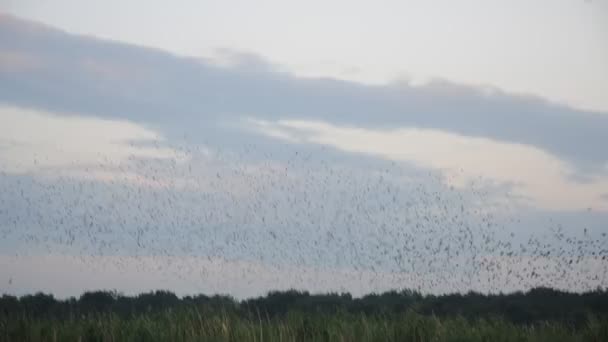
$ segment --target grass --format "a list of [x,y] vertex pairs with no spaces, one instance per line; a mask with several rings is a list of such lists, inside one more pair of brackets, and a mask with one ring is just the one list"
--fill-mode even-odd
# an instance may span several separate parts
[[245,316],[221,310],[210,312],[191,307],[150,312],[121,317],[113,313],[100,313],[62,319],[0,316],[0,340],[5,341],[473,341],[505,342],[510,341],[608,341],[608,319],[590,316],[586,324],[576,329],[562,323],[548,322],[532,325],[519,325],[500,319],[482,319],[468,320],[459,316],[440,318],[424,315],[409,311],[401,314],[379,315],[370,315],[342,312],[333,314],[323,313],[318,314],[291,312],[281,317],[270,318],[254,313]]

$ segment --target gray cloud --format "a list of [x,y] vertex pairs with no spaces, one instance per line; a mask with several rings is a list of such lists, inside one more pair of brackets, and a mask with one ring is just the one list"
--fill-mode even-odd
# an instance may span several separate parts
[[55,29],[3,15],[0,20],[0,101],[9,104],[114,118],[123,118],[160,127],[165,133],[202,138],[215,138],[233,142],[247,140],[247,134],[218,130],[218,124],[246,116],[268,119],[296,119],[321,120],[336,124],[370,128],[391,128],[405,126],[436,129],[467,135],[535,146],[570,162],[584,172],[601,171],[608,157],[605,147],[608,143],[608,115],[574,109],[529,96],[515,96],[496,90],[489,93],[477,88],[446,82],[437,82],[418,87],[401,84],[374,86],[331,79],[303,79],[282,71],[259,57],[225,50],[231,66],[220,66],[209,60],[179,57],[159,50],[69,34]]

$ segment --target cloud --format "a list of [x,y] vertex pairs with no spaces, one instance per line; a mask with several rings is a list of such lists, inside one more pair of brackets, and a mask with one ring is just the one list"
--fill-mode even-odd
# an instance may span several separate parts
[[17,72],[24,72],[31,71],[36,68],[40,67],[40,61],[34,56],[13,51],[4,51],[0,53],[0,72],[6,73]]
[[[166,134],[220,137],[230,141],[247,139],[234,133],[229,136],[214,129],[217,123],[247,116],[267,120],[281,119],[323,121],[336,125],[375,129],[402,127],[437,130],[503,142],[529,145],[568,161],[582,173],[605,173],[608,141],[608,114],[577,110],[530,96],[516,96],[485,87],[473,87],[438,81],[418,86],[399,83],[377,86],[320,78],[301,78],[279,71],[261,58],[232,51],[223,51],[226,65],[218,65],[217,61],[174,56],[163,51],[69,34],[4,15],[0,19],[0,53],[38,59],[42,67],[25,71],[0,72],[1,101],[10,104],[143,122],[158,125]],[[6,68],[15,63],[4,61],[2,66]]]
[[178,158],[178,153],[170,148],[160,147],[149,147],[136,145],[147,142],[164,142],[164,137],[157,132],[125,120],[117,120],[61,115],[35,110],[30,110],[0,105],[0,171],[15,173],[42,172],[51,170],[55,172],[65,169],[98,166],[102,165],[106,167],[115,166],[131,158]]
[[258,121],[252,120],[255,129],[268,136],[293,142],[322,144],[346,151],[379,156],[393,160],[412,162],[421,167],[441,170],[446,173],[448,184],[461,185],[467,184],[468,180],[480,177],[500,183],[504,183],[512,185],[516,194],[529,198],[533,205],[559,210],[584,209],[591,207],[608,211],[608,206],[602,199],[602,194],[608,190],[608,177],[594,177],[583,183],[573,180],[569,175],[575,171],[573,166],[540,149],[527,145],[501,142],[485,138],[470,137],[438,130],[410,128],[397,128],[389,130],[368,129],[338,126],[318,121],[280,120],[276,122]]

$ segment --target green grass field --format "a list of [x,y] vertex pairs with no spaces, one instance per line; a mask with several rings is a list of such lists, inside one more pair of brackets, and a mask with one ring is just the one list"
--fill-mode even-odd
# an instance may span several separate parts
[[6,295],[0,297],[0,341],[488,341],[492,342],[509,341],[608,341],[608,290],[599,290],[583,293],[573,293],[538,287],[527,292],[487,295],[474,293],[433,296],[405,290],[400,292],[392,291],[355,298],[348,294],[313,294],[298,291],[270,292],[265,296],[238,301],[231,297],[202,295],[179,297],[169,291],[157,291],[130,297],[114,291],[86,292],[78,298],[57,299],[42,293],[17,297]]
[[7,341],[490,341],[494,342],[505,341],[608,341],[608,320],[591,317],[583,327],[576,329],[557,323],[543,323],[531,325],[516,325],[500,319],[484,319],[468,320],[461,317],[439,318],[432,316],[424,316],[410,311],[402,314],[389,316],[342,313],[330,314],[316,314],[290,313],[280,318],[257,317],[253,316],[248,318],[226,313],[203,314],[194,308],[140,314],[127,318],[121,318],[114,314],[95,314],[63,320],[56,320],[51,318],[33,319],[22,317],[4,318],[1,322],[2,340]]

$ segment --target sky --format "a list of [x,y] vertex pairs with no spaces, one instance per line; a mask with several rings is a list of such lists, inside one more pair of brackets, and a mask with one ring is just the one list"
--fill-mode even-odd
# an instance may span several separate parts
[[437,78],[465,84],[495,86],[511,92],[537,95],[576,107],[601,111],[608,111],[608,101],[604,91],[608,86],[608,2],[576,0],[504,1],[500,0],[366,1],[338,0],[329,2],[316,0],[301,2],[272,0],[256,1],[208,1],[180,0],[169,6],[162,1],[123,1],[111,0],[102,2],[69,0],[49,1],[25,0],[3,0],[5,11],[22,17],[40,21],[73,32],[163,49],[184,56],[216,56],[218,48],[254,53],[298,75],[333,77],[369,83],[383,83],[401,79],[422,82]]
[[607,285],[608,262],[600,257],[608,248],[608,1],[549,1],[307,1],[180,1],[170,4],[154,1],[4,1],[0,2],[0,250],[0,292],[21,294],[41,290],[68,297],[92,288],[115,288],[129,293],[164,287],[182,294],[226,292],[241,298],[273,289],[297,287],[317,291],[345,290],[360,294],[403,286],[428,292],[516,290],[544,284],[578,291]]

